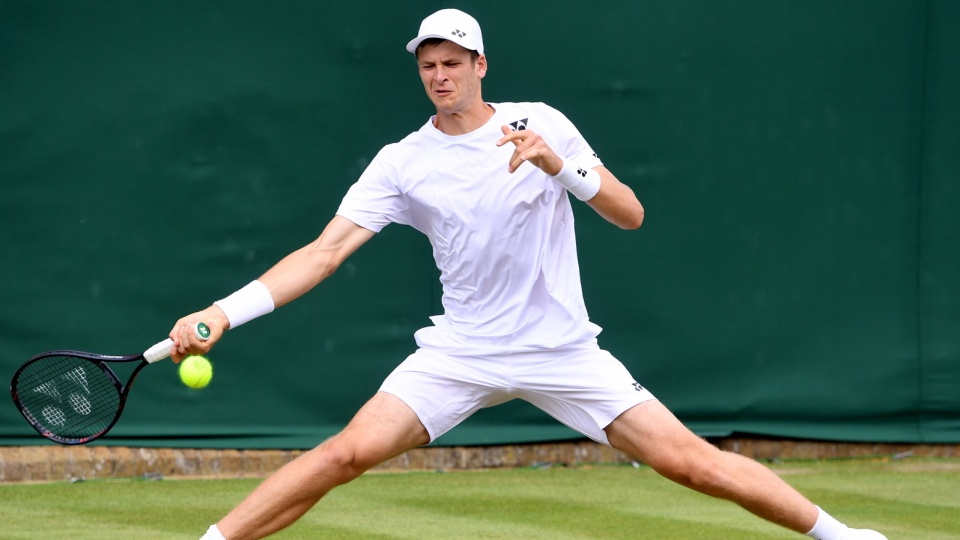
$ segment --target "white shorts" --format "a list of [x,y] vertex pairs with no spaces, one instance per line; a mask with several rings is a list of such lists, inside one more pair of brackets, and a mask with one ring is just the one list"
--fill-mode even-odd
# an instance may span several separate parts
[[567,349],[477,356],[458,356],[430,348],[420,348],[396,368],[383,383],[380,390],[395,395],[411,407],[427,430],[432,441],[462,422],[479,409],[496,405],[518,398],[528,401],[567,426],[600,443],[609,444],[604,429],[623,412],[642,402],[656,398],[635,381],[623,364],[606,351],[599,348],[595,342]]

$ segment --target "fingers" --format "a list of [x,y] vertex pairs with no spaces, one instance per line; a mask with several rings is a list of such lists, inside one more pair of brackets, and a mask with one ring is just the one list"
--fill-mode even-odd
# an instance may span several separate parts
[[508,170],[511,174],[516,171],[524,162],[528,161],[548,174],[555,175],[559,172],[563,165],[562,161],[540,135],[530,130],[524,130],[514,131],[509,125],[502,125],[501,130],[505,135],[496,142],[497,146],[503,146],[509,142],[515,144],[515,150],[508,163]]
[[202,355],[207,354],[224,332],[224,325],[220,319],[205,312],[199,312],[180,319],[169,333],[169,337],[173,342],[171,357],[175,363],[190,355]]
[[497,146],[501,146],[507,142],[510,138],[509,136],[512,134],[519,134],[519,131],[515,131],[511,126],[505,124],[501,126],[501,131],[506,136],[497,141]]
[[508,163],[508,172],[511,173],[515,172],[525,160],[524,156],[518,151],[514,151]]
[[173,351],[171,355],[175,363],[190,355],[205,355],[210,349],[212,344],[210,339],[201,339],[198,335],[196,329],[196,323],[186,323],[181,321],[170,334],[174,342]]
[[507,125],[502,125],[501,130],[505,135],[496,142],[497,146],[502,146],[508,143],[514,143],[515,149],[508,162],[508,171],[511,173],[515,172],[523,163],[533,157],[538,157],[530,150],[537,135],[526,130],[515,131]]
[[523,144],[525,140],[529,139],[536,133],[526,130],[522,130],[516,131],[508,125],[502,125],[501,130],[504,135],[502,138],[497,141],[496,146],[502,146],[511,141],[518,149]]

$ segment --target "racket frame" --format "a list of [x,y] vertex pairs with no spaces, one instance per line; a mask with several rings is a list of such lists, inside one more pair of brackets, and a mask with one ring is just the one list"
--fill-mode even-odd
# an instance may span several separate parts
[[[130,388],[134,380],[141,370],[151,363],[142,354],[130,356],[116,356],[102,355],[72,350],[58,350],[41,353],[33,357],[17,370],[11,381],[11,396],[18,409],[27,421],[36,431],[49,440],[65,445],[83,445],[104,436],[118,421],[123,411]],[[92,435],[78,438],[65,437],[55,434],[45,427],[34,415],[29,412],[19,396],[19,392],[17,387],[21,373],[33,363],[53,356],[64,356],[83,360],[95,366],[106,374],[112,382],[118,393],[119,401],[117,408],[111,420],[103,429]],[[109,367],[107,363],[126,363],[133,362],[140,361],[124,384],[115,372]]]
[[[142,369],[148,365],[169,357],[175,341],[169,338],[155,344],[141,354],[126,356],[112,356],[73,350],[59,350],[43,352],[31,358],[18,369],[11,380],[10,390],[12,399],[22,415],[33,428],[45,438],[63,445],[79,445],[91,442],[103,436],[110,431],[119,419],[124,409],[128,394],[133,382]],[[54,356],[65,356],[84,360],[95,365],[110,378],[118,392],[119,402],[113,418],[106,427],[93,435],[77,438],[64,437],[51,432],[28,411],[19,396],[18,384],[21,373],[34,362]],[[108,363],[127,363],[140,360],[140,364],[136,366],[124,385],[115,372],[109,368]],[[209,326],[202,322],[198,322],[193,325],[194,335],[203,342],[210,338],[211,332]]]

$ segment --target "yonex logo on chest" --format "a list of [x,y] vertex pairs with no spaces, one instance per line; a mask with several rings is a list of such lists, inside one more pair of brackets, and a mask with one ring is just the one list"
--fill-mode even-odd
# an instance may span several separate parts
[[519,131],[527,129],[528,118],[523,119],[519,120],[509,123],[509,126],[515,131]]

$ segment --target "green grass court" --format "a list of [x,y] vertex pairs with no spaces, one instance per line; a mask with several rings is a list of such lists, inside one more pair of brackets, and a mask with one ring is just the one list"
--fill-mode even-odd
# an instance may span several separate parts
[[[657,476],[650,468],[621,465],[504,469],[469,472],[370,473],[335,491],[292,527],[275,536],[280,539],[548,539],[553,540],[618,539],[695,540],[804,538],[758,520],[733,505],[685,490]],[[11,540],[59,537],[96,540],[111,538],[163,539],[195,539],[222,514],[230,509],[260,481],[255,479],[180,480],[108,479],[74,483],[0,484],[0,538]],[[857,526],[878,528],[892,540],[960,540],[960,459],[912,458],[903,460],[871,459],[816,461],[790,461],[773,465],[773,469],[840,519]]]

